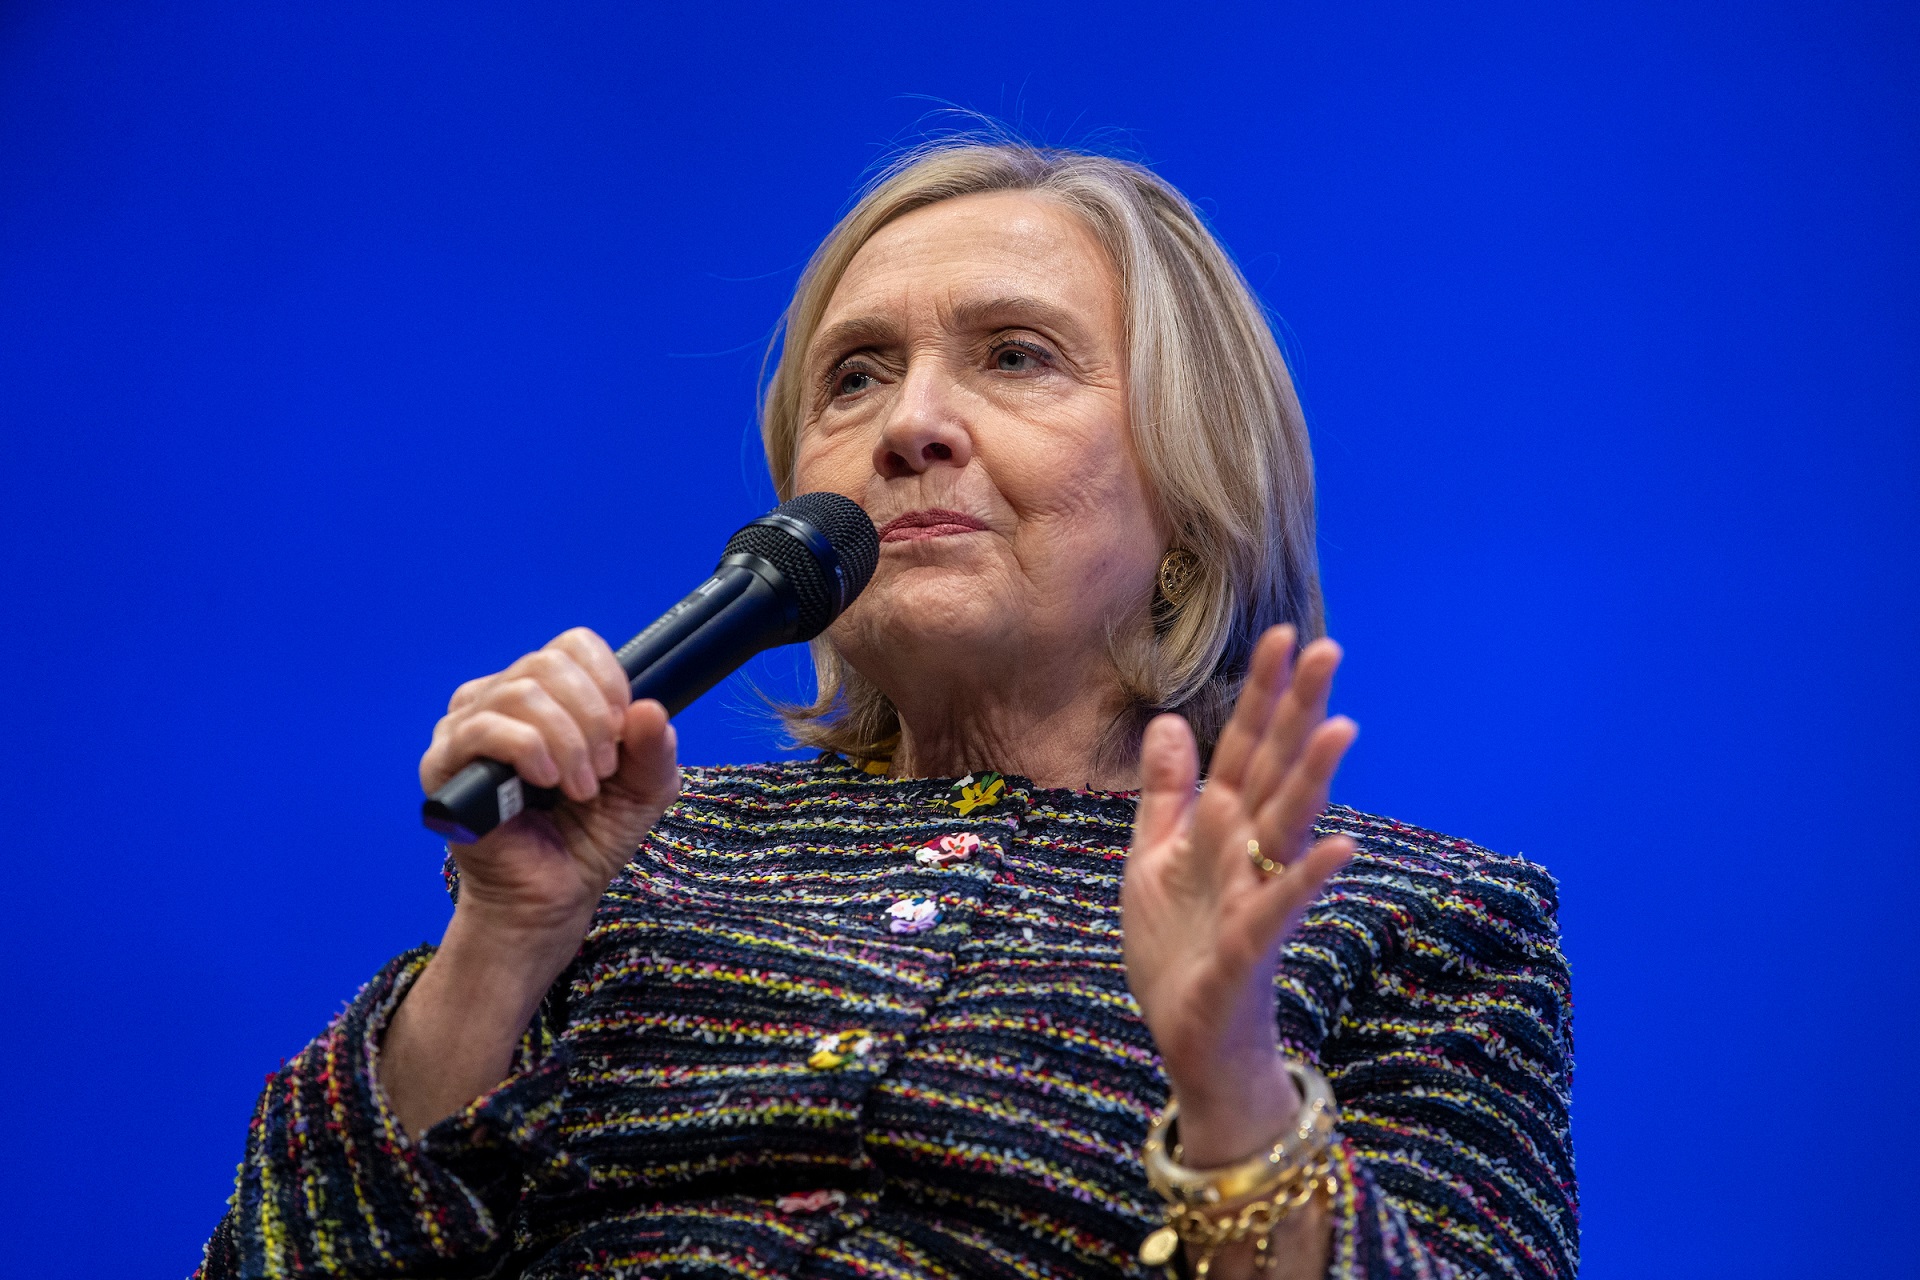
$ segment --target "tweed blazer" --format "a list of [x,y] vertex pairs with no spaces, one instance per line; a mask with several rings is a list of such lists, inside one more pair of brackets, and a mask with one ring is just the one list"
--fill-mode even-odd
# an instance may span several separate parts
[[[686,769],[682,793],[605,895],[584,944],[523,1039],[508,1080],[415,1140],[399,1125],[376,1079],[383,1027],[431,953],[421,947],[389,962],[317,1038],[270,1077],[255,1110],[229,1211],[207,1246],[199,1276],[510,1277],[999,1277],[1044,1280],[1146,1275],[1135,1249],[1161,1217],[1138,1153],[1168,1083],[1124,976],[1119,895],[1136,795],[1045,789],[1015,777],[891,781],[830,756],[810,762]],[[1340,1105],[1331,1276],[1573,1277],[1577,1263],[1577,1197],[1569,1128],[1572,1041],[1569,975],[1557,943],[1555,882],[1538,865],[1335,805],[1318,826],[1359,844],[1286,947],[1277,979],[1281,1043],[1327,1073]]]

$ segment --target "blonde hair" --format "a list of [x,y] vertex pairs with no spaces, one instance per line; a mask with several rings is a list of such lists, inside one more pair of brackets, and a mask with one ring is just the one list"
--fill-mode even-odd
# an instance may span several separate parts
[[[1110,645],[1133,706],[1115,727],[1115,746],[1130,756],[1146,718],[1160,710],[1178,710],[1191,722],[1205,756],[1222,730],[1241,686],[1254,642],[1269,625],[1293,622],[1303,643],[1324,631],[1316,551],[1313,471],[1305,421],[1278,345],[1251,288],[1186,197],[1142,165],[1092,153],[965,134],[929,142],[903,155],[875,178],[816,250],[803,273],[767,354],[774,367],[761,400],[761,429],[768,465],[781,499],[791,496],[799,437],[808,404],[802,362],[833,293],[852,259],[874,234],[898,217],[945,199],[987,192],[1031,192],[1057,200],[1084,219],[1112,257],[1120,277],[1129,351],[1131,432],[1147,487],[1178,547],[1198,558],[1196,582],[1177,609],[1163,599],[1140,602],[1156,621],[1150,643]],[[812,643],[818,693],[813,703],[779,708],[796,741],[869,761],[889,759],[899,734],[897,713],[882,693],[850,668],[824,635]]]

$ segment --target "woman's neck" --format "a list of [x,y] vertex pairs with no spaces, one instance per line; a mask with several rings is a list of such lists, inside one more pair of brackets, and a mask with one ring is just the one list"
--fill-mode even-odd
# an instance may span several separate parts
[[1043,787],[1126,790],[1138,787],[1138,740],[1128,720],[1129,704],[1116,679],[1053,692],[1012,686],[936,688],[921,683],[892,700],[900,720],[900,739],[889,770],[895,777],[948,777],[989,770],[1020,775]]

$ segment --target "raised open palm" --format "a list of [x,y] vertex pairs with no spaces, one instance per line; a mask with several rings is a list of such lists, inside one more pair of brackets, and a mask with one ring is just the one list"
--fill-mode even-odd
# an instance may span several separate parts
[[1149,726],[1142,749],[1142,791],[1122,895],[1127,977],[1183,1109],[1183,1135],[1195,1163],[1237,1158],[1273,1139],[1257,1131],[1269,1115],[1286,1125],[1298,1103],[1277,1053],[1273,981],[1280,950],[1329,877],[1351,857],[1355,846],[1343,836],[1312,840],[1312,827],[1327,805],[1329,781],[1358,730],[1350,719],[1326,716],[1327,697],[1342,653],[1330,639],[1312,642],[1294,659],[1295,631],[1283,625],[1262,636],[1232,719],[1218,740],[1204,789],[1198,787],[1199,759],[1192,732],[1181,717],[1165,714]]

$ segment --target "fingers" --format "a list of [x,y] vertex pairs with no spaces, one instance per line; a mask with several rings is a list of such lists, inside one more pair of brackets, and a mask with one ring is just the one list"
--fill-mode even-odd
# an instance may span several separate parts
[[1292,657],[1297,633],[1290,624],[1269,628],[1255,646],[1248,673],[1232,717],[1216,742],[1211,764],[1210,779],[1237,788],[1241,785],[1246,769],[1265,732],[1277,699],[1285,692],[1292,680]]
[[1241,779],[1241,790],[1250,809],[1258,809],[1284,781],[1298,759],[1309,734],[1324,722],[1333,679],[1344,653],[1334,641],[1324,638],[1313,641],[1300,653],[1290,684],[1277,699],[1258,745],[1253,749]]
[[1265,940],[1263,952],[1283,941],[1292,931],[1307,908],[1323,891],[1328,880],[1351,860],[1357,851],[1356,843],[1347,836],[1330,836],[1314,843],[1288,870],[1274,892],[1259,899],[1259,918],[1254,921],[1254,933]]
[[1357,736],[1358,726],[1347,717],[1333,717],[1312,731],[1297,763],[1283,785],[1257,815],[1254,825],[1263,855],[1287,865],[1285,871],[1271,876],[1247,865],[1263,883],[1252,897],[1251,938],[1258,939],[1258,952],[1269,952],[1291,934],[1309,905],[1320,895],[1329,879],[1354,856],[1358,846],[1347,836],[1330,836],[1308,845],[1314,824],[1326,809],[1331,780],[1343,755]]
[[560,788],[571,800],[590,800],[599,788],[587,738],[569,711],[537,682],[524,678],[504,682],[488,692],[484,703],[453,719],[446,738],[444,751],[456,770],[475,758],[486,757],[513,765],[518,774],[533,785]]
[[1358,735],[1358,726],[1345,716],[1336,716],[1318,725],[1310,734],[1296,764],[1273,794],[1255,812],[1255,825],[1262,846],[1274,860],[1291,862],[1310,836],[1312,827],[1327,807],[1331,781],[1342,758]]
[[[592,783],[611,775],[619,765],[617,751],[628,699],[612,692],[588,668],[595,663],[587,640],[604,652],[606,663],[619,670],[602,640],[583,629],[575,629],[515,663],[569,713],[587,743]],[[618,680],[621,695],[626,692],[625,680]],[[575,649],[584,650],[586,657],[575,656]]]
[[590,629],[582,627],[570,629],[551,642],[547,648],[557,648],[571,656],[602,694],[608,705],[616,714],[614,718],[616,725],[624,721],[624,713],[631,700],[631,682],[606,641]]
[[528,781],[539,786],[558,786],[572,800],[586,802],[598,793],[600,779],[613,775],[620,766],[619,745],[625,731],[630,694],[625,677],[604,641],[582,627],[565,633],[539,651],[524,656],[502,673],[466,683],[457,690],[421,764],[422,783],[430,791],[471,760],[483,756],[509,763]]
[[1156,717],[1148,726],[1142,744],[1140,766],[1142,783],[1134,830],[1134,847],[1148,847],[1177,835],[1185,824],[1195,798],[1198,775],[1198,753],[1191,729],[1180,715],[1168,714]]

